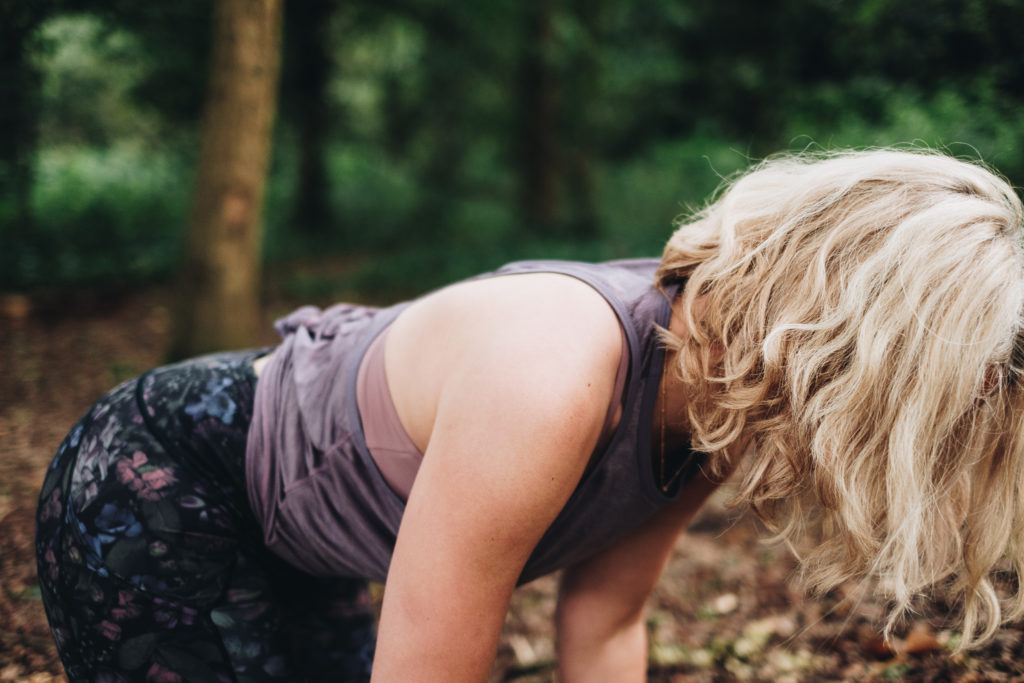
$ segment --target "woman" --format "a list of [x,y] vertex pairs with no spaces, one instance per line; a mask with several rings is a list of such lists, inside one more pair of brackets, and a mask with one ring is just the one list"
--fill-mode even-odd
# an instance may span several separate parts
[[[1024,266],[1020,203],[1007,183],[979,167],[936,154],[884,150],[770,160],[741,177],[671,237],[661,261],[519,263],[390,308],[300,309],[278,324],[285,341],[273,351],[217,355],[150,372],[102,398],[61,445],[42,490],[37,546],[44,602],[65,665],[72,680],[363,680],[396,681],[473,681],[487,678],[512,589],[521,582],[561,568],[557,647],[562,681],[642,680],[646,669],[643,606],[680,533],[708,495],[744,459],[739,496],[800,553],[810,587],[824,590],[850,578],[871,577],[893,601],[889,625],[922,593],[940,583],[963,601],[964,646],[975,644],[1024,611],[1019,591],[1002,607],[987,577],[1004,558],[1020,574],[1024,459]],[[386,580],[377,651],[363,579]]]

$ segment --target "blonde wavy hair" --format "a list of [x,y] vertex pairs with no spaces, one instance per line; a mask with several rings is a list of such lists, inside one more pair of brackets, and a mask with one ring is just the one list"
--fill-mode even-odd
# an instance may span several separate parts
[[[688,407],[694,449],[709,453],[713,471],[726,470],[726,447],[748,432],[755,447],[737,496],[800,555],[802,576],[811,589],[826,590],[850,579],[874,579],[890,601],[886,636],[917,599],[940,587],[962,605],[963,648],[988,639],[1001,623],[1024,615],[1024,594],[1017,589],[1024,566],[1024,267],[1021,203],[1010,186],[984,167],[930,151],[890,149],[781,157],[763,162],[726,186],[719,198],[679,227],[667,244],[657,278],[662,286],[685,281],[680,308],[691,333],[684,341],[667,334],[667,343],[680,352],[678,370],[694,396]],[[1012,596],[1000,598],[990,579],[996,569],[1010,572]]]

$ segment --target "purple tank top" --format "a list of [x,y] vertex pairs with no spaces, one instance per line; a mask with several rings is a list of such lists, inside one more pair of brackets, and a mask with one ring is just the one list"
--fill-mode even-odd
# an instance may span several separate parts
[[[269,549],[299,568],[318,576],[355,576],[380,581],[385,579],[404,505],[380,474],[367,448],[356,401],[356,378],[363,354],[379,333],[409,304],[404,302],[384,309],[343,304],[323,310],[304,306],[275,324],[284,339],[265,367],[258,382],[246,457],[248,497]],[[609,302],[619,319],[629,346],[629,368],[619,425],[600,453],[593,454],[592,464],[527,561],[520,578],[520,584],[579,561],[603,549],[676,497],[662,492],[655,483],[651,459],[650,426],[664,355],[654,326],[668,326],[673,291],[663,293],[653,286],[657,259],[641,259],[595,264],[555,261],[516,262],[478,278],[550,271],[573,276],[593,287]]]

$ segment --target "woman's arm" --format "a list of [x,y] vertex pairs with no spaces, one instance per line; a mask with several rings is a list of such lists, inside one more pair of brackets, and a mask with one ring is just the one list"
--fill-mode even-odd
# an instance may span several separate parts
[[704,501],[718,485],[699,475],[683,488],[677,501],[663,509],[634,531],[601,553],[565,571],[562,576],[557,614],[557,646],[561,682],[607,682],[646,681],[647,647],[644,606],[672,552],[677,539]]
[[[511,298],[499,291],[506,284],[485,288],[484,309],[456,300],[462,295],[474,297],[481,287],[454,293],[455,303],[443,298],[433,310],[418,309],[404,323],[408,328],[393,328],[397,357],[387,368],[402,373],[405,340],[409,353],[442,365],[426,452],[404,514],[386,584],[374,674],[374,681],[482,681],[490,672],[511,592],[532,550],[576,486],[596,441],[611,397],[621,341],[616,320],[605,302],[584,285],[562,278],[531,293],[520,284]],[[396,407],[410,394],[398,377]],[[466,309],[486,312],[467,320]],[[444,329],[443,340],[431,336]]]

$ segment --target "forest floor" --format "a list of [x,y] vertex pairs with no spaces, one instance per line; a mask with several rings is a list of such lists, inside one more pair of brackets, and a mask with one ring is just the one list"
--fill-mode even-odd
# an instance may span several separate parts
[[[795,564],[787,550],[758,540],[763,535],[750,516],[727,508],[725,492],[713,499],[680,542],[651,602],[648,617],[651,650],[649,680],[658,682],[711,681],[1024,681],[1024,630],[1020,627],[1005,628],[986,648],[966,654],[952,653],[958,635],[938,622],[911,618],[890,645],[880,638],[879,617],[885,607],[867,591],[840,589],[820,599],[805,598],[792,580]],[[89,295],[68,300],[0,295],[0,681],[64,681],[44,616],[35,573],[33,533],[36,496],[46,466],[64,434],[90,404],[114,384],[160,363],[169,327],[169,291],[160,289],[116,297]],[[554,680],[553,614],[557,579],[548,576],[516,591],[490,681],[540,683]]]

